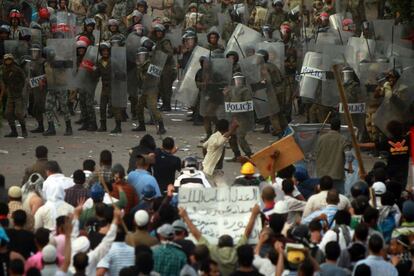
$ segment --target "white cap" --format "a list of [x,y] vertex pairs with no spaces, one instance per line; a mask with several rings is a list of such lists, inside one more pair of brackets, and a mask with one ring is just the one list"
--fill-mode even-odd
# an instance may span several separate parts
[[135,222],[138,227],[142,227],[147,225],[149,221],[149,217],[148,213],[144,210],[139,210],[135,213],[134,218]]
[[56,249],[53,245],[47,244],[42,250],[42,258],[45,263],[51,263],[55,262],[57,257]]
[[87,237],[83,236],[80,236],[73,241],[72,245],[73,249],[72,250],[74,254],[81,252],[86,253],[87,253],[90,247],[90,242]]
[[283,201],[277,201],[273,208],[273,212],[271,213],[282,214],[287,214],[289,212],[289,208],[287,202],[282,200]]
[[385,184],[382,182],[378,182],[380,181],[376,182],[375,182],[372,187],[375,192],[376,195],[383,195],[386,191],[387,190]]

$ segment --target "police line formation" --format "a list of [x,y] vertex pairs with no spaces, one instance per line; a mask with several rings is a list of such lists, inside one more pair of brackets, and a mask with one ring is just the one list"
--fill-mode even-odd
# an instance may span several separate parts
[[[332,73],[332,65],[338,65],[342,72],[341,82],[345,89],[351,115],[360,135],[376,142],[381,132],[386,134],[386,125],[391,120],[409,121],[412,113],[414,66],[411,22],[409,18],[395,18],[384,12],[376,19],[367,21],[365,1],[306,1],[260,0],[237,3],[227,0],[218,3],[208,0],[193,2],[180,0],[144,1],[92,1],[41,1],[19,3],[3,1],[0,35],[0,52],[3,56],[1,70],[3,109],[11,131],[6,137],[17,137],[16,120],[20,124],[23,137],[28,136],[25,123],[27,112],[37,120],[39,126],[31,132],[47,136],[56,135],[55,125],[62,113],[66,126],[65,135],[72,135],[71,117],[79,104],[80,109],[79,130],[107,132],[107,118],[114,118],[116,123],[111,133],[121,133],[121,122],[127,119],[127,103],[130,102],[130,116],[140,124],[132,131],[146,131],[144,109],[148,109],[152,121],[156,124],[158,133],[162,134],[166,132],[161,111],[171,111],[171,103],[178,103],[191,109],[193,124],[204,124],[207,138],[211,135],[217,119],[234,118],[239,122],[238,141],[246,156],[252,153],[244,137],[259,123],[264,124],[264,131],[280,137],[286,134],[293,113],[305,114],[309,123],[324,123],[327,118],[342,112],[337,83]],[[99,128],[94,107],[95,92],[100,79],[101,85],[99,104]],[[160,98],[162,103],[160,110],[157,105]]]

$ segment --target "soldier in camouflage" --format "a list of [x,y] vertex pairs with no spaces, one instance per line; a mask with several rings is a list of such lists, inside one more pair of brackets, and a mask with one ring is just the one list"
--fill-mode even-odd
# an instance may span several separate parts
[[[43,133],[44,131],[43,115],[45,111],[46,91],[46,83],[44,78],[33,85],[32,86],[28,85],[30,91],[29,91],[33,98],[33,108],[32,113],[38,124],[38,127],[30,132],[35,133]],[[30,61],[27,65],[28,69],[29,78],[36,78],[45,74],[44,69],[44,58],[42,58],[40,45],[36,45],[34,44],[30,50],[31,52],[31,56]],[[32,81],[29,79],[29,85]]]
[[231,20],[225,23],[223,27],[222,35],[222,39],[227,43],[231,37],[237,25],[242,22],[241,16],[238,11],[237,9],[229,9],[228,12],[230,15]]
[[165,34],[166,30],[164,26],[158,23],[154,28],[153,36],[156,43],[155,50],[160,50],[168,55],[167,60],[161,75],[160,85],[159,90],[161,99],[163,103],[161,109],[163,111],[171,111],[172,84],[176,77],[176,63],[174,59],[174,50],[171,43],[169,39],[165,38]]
[[105,30],[105,31],[102,38],[103,41],[110,41],[113,37],[117,35],[119,36],[123,36],[125,41],[125,38],[123,34],[119,31],[120,22],[116,19],[112,19],[109,19],[107,25],[107,30]]
[[84,21],[84,28],[83,32],[78,35],[82,36],[86,36],[89,39],[91,43],[89,44],[94,45],[95,45],[95,38],[93,34],[94,28],[95,30],[96,21],[92,18],[86,18]]
[[207,33],[207,40],[208,44],[205,46],[208,50],[213,51],[217,49],[223,50],[224,52],[224,46],[219,43],[220,35],[216,30],[211,30],[211,31]]
[[365,20],[366,22],[366,14],[364,0],[349,0],[347,1],[346,12],[347,12],[351,13],[353,22],[354,22],[356,28],[355,31],[355,36],[360,36],[362,29],[361,30],[362,24]]
[[274,29],[279,29],[281,24],[285,21],[289,20],[288,19],[288,14],[283,9],[283,4],[284,6],[283,0],[273,0],[272,5],[273,9],[269,14],[267,18],[266,23]]
[[25,111],[24,103],[23,90],[25,83],[25,75],[23,71],[20,67],[15,64],[14,56],[11,54],[5,54],[3,58],[3,67],[2,82],[4,86],[5,93],[7,93],[7,100],[5,116],[8,121],[11,131],[9,134],[5,135],[5,137],[17,137],[18,135],[16,127],[15,120],[18,120],[21,126],[22,132],[22,137],[27,137],[27,133],[24,116],[24,109]]
[[199,6],[195,3],[191,3],[188,7],[187,13],[186,13],[184,21],[183,29],[186,30],[190,28],[194,28],[198,32],[203,32],[206,30],[205,21],[205,15],[201,10]]
[[148,49],[144,47],[140,47],[137,52],[137,75],[139,87],[141,94],[138,101],[137,111],[139,126],[132,131],[146,131],[144,112],[145,106],[149,111],[151,116],[156,123],[158,123],[158,134],[165,134],[166,132],[164,125],[162,116],[157,107],[158,85],[147,72],[150,65],[149,53]]
[[46,45],[46,40],[50,38],[51,38],[51,31],[50,18],[50,14],[48,8],[44,7],[42,8],[40,8],[38,14],[39,16],[38,23],[41,27],[42,39],[42,45]]

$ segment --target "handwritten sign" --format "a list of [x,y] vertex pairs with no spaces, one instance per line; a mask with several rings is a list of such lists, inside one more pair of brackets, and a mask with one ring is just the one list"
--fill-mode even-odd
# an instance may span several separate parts
[[152,76],[159,78],[161,76],[162,70],[162,69],[157,66],[153,64],[150,64],[148,68],[147,73]]
[[[348,103],[348,109],[351,115],[352,114],[361,114],[366,113],[366,104],[364,103]],[[344,113],[344,109],[342,103],[340,103],[339,107],[339,111],[340,113]]]
[[225,102],[225,112],[236,113],[245,112],[249,112],[253,111],[253,101],[249,100],[251,101],[237,102]]
[[301,72],[303,76],[305,76],[321,80],[325,80],[326,78],[326,76],[325,72],[319,69],[311,67],[305,66],[303,66]]
[[29,83],[31,88],[35,88],[40,86],[40,82],[44,80],[45,80],[46,76],[44,75],[39,75],[41,76],[34,77],[29,79]]
[[[260,193],[258,187],[228,187],[224,188],[206,188],[180,189],[178,195],[179,207],[185,208],[190,218],[194,224],[208,241],[216,245],[219,237],[225,234],[232,236],[235,243],[241,238],[249,221],[252,209],[256,203],[259,203],[260,197]],[[256,223],[253,231],[249,238],[249,243],[257,243],[261,227],[260,221],[256,219]]]

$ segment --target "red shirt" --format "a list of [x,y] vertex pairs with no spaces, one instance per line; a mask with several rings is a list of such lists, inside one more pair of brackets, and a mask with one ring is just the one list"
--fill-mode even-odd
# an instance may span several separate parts
[[111,196],[116,198],[119,199],[119,192],[118,188],[121,187],[124,191],[126,195],[127,200],[127,204],[125,208],[125,212],[128,213],[134,207],[138,204],[138,197],[134,188],[126,182],[122,181],[123,182],[115,183],[113,185],[113,189],[111,193],[110,194]]

